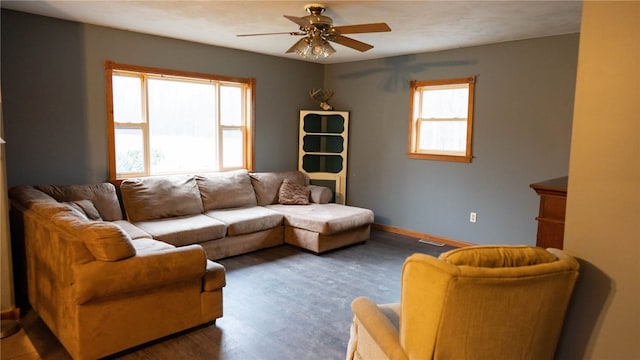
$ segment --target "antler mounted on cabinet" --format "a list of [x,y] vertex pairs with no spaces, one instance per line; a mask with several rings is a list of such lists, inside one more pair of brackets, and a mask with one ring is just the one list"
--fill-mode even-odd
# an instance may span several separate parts
[[321,88],[316,90],[315,88],[309,91],[309,94],[312,99],[318,102],[321,108],[326,111],[333,110],[333,108],[328,102],[335,93],[331,90],[325,90]]

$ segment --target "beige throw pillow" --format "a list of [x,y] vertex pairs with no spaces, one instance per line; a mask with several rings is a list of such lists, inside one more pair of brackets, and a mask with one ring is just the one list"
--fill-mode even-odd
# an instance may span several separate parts
[[308,205],[309,203],[310,190],[306,186],[298,184],[293,181],[289,179],[284,179],[279,192],[279,203],[287,205]]

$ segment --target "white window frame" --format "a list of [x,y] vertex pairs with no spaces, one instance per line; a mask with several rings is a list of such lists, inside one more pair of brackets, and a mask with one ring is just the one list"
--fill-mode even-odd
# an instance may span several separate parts
[[[105,65],[108,131],[109,159],[109,172],[110,180],[115,181],[133,177],[148,176],[152,175],[150,171],[150,138],[148,125],[147,102],[147,80],[160,78],[191,82],[204,82],[212,84],[216,87],[217,105],[215,111],[215,118],[217,133],[216,150],[218,158],[216,171],[227,171],[243,168],[253,172],[254,154],[254,108],[255,78],[238,78],[207,74],[188,72],[122,64],[106,61]],[[140,122],[115,122],[113,106],[113,86],[112,81],[113,75],[130,76],[140,79],[142,91],[142,118]],[[140,129],[143,135],[144,149],[144,170],[140,172],[117,173],[116,166],[116,157],[115,130],[125,128]],[[243,90],[242,121],[240,125],[224,125],[220,115],[220,86],[237,86]],[[229,129],[241,129],[243,140],[243,163],[241,167],[223,167],[223,153],[222,132]],[[177,171],[172,173],[177,174],[185,172]]]
[[[408,145],[408,152],[407,156],[412,159],[436,160],[471,163],[472,157],[473,109],[474,97],[475,77],[467,77],[454,79],[410,81],[410,95]],[[466,119],[462,118],[421,118],[424,94],[430,90],[446,89],[447,88],[468,88],[468,95],[467,114]],[[465,147],[464,151],[450,151],[439,149],[420,149],[420,143],[421,126],[426,122],[451,121],[466,121]]]

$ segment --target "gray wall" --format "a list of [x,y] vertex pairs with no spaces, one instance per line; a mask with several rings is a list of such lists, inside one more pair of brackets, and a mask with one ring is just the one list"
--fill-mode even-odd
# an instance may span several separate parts
[[[103,181],[107,178],[106,114],[103,61],[108,60],[130,64],[256,78],[256,171],[295,169],[297,165],[298,109],[318,107],[307,96],[308,89],[323,87],[336,91],[332,103],[337,110],[351,110],[348,191],[348,203],[374,209],[377,223],[471,243],[535,243],[538,197],[528,185],[534,182],[567,175],[578,44],[577,34],[327,66],[47,18],[2,9],[2,85],[8,185],[48,183],[77,183]],[[471,76],[477,75],[473,147],[474,161],[469,164],[407,159],[408,102],[408,81]],[[478,222],[472,225],[468,220],[470,210],[478,213]]]
[[308,97],[308,89],[322,87],[323,69],[322,65],[211,46],[43,17],[2,9],[1,57],[3,109],[6,140],[8,185],[52,183],[66,184],[105,181],[108,175],[107,130],[104,61],[109,60],[121,63],[240,77],[256,77],[255,166],[256,171],[279,170],[291,170],[297,168],[297,139],[299,110],[315,105]]
[[[574,34],[439,52],[325,66],[325,86],[335,91],[333,102],[337,109],[350,110],[350,139],[347,203],[373,209],[378,223],[460,241],[482,244],[498,243],[519,244],[535,244],[539,198],[528,184],[568,174],[569,154],[579,35]],[[477,75],[473,140],[473,160],[471,164],[407,159],[409,89],[407,81],[465,77]],[[470,211],[477,212],[477,224],[469,223]]]

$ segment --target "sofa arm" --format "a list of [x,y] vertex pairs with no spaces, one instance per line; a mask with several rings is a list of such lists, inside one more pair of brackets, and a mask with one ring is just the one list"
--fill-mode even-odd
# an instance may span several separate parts
[[[368,358],[402,360],[408,359],[400,343],[399,334],[398,330],[392,323],[388,317],[381,311],[379,307],[366,297],[359,297],[354,300],[351,305],[354,317],[351,333],[351,338],[348,346],[347,359]],[[360,355],[354,357],[356,353]]]
[[333,197],[333,193],[331,189],[327,187],[323,186],[315,185],[308,185],[307,187],[310,191],[310,198],[311,202],[319,204],[324,204],[329,203]]
[[75,300],[79,305],[93,299],[107,296],[139,291],[173,283],[202,278],[206,269],[206,256],[202,247],[198,245],[190,245],[152,253],[139,254],[123,260],[111,262],[95,261],[83,264],[74,265],[74,276],[75,282],[71,285],[74,289]]

